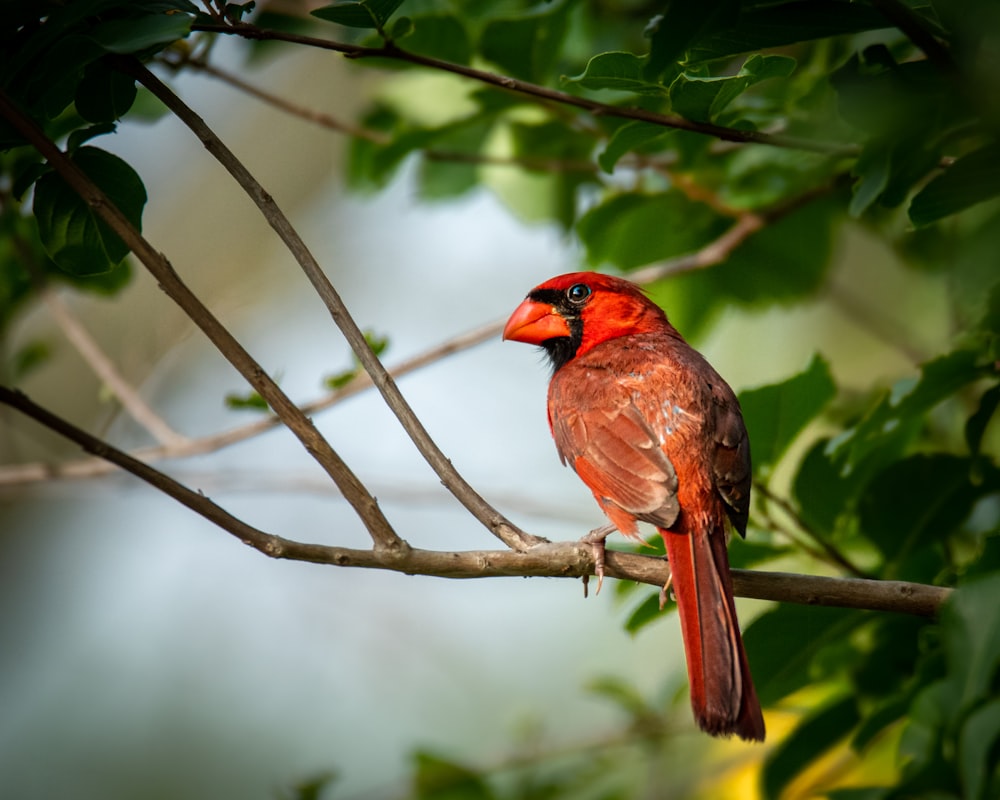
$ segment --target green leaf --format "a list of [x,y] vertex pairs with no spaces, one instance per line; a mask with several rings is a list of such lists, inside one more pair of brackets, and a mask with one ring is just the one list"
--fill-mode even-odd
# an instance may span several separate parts
[[659,96],[665,96],[668,89],[659,82],[651,81],[645,76],[646,60],[628,52],[617,51],[601,53],[590,58],[584,72],[571,78],[563,79],[567,83],[575,83],[586,89],[596,90],[607,89]]
[[825,607],[784,604],[764,613],[753,621],[744,632],[743,639],[760,701],[765,706],[771,705],[800,689],[821,681],[825,674],[819,658],[829,649],[852,648],[847,636],[859,628],[866,618],[865,612]]
[[161,49],[172,43],[189,35],[193,18],[185,14],[151,14],[128,19],[114,20],[99,24],[88,33],[90,37],[109,53],[129,54]]
[[788,56],[754,54],[748,57],[736,76],[704,77],[682,72],[670,85],[669,94],[672,112],[691,120],[708,122],[716,120],[719,114],[735,99],[753,85],[770,78],[787,77],[794,71],[796,61]]
[[568,28],[568,14],[574,3],[569,2],[553,2],[547,8],[526,12],[510,18],[493,19],[484,27],[479,40],[479,49],[482,56],[499,67],[508,75],[537,83],[546,81],[557,63]]
[[738,0],[718,0],[707,4],[701,0],[675,0],[662,6],[662,12],[652,19],[644,32],[650,40],[650,48],[647,71],[652,76],[659,76],[679,61],[688,47],[696,41],[728,27],[733,19],[738,18],[741,4]]
[[835,531],[840,517],[852,509],[858,482],[844,477],[828,455],[829,439],[822,439],[814,444],[802,459],[793,481],[792,493],[795,498],[799,514],[808,525],[823,533],[830,534]]
[[953,715],[983,700],[995,698],[995,682],[1000,666],[1000,595],[1000,574],[994,574],[968,582],[960,587],[942,607],[941,618],[943,638],[948,663],[949,681],[956,687],[958,707],[950,709]]
[[650,144],[662,144],[673,135],[673,131],[657,125],[640,121],[633,121],[621,126],[615,130],[603,151],[598,156],[598,165],[606,172],[610,174],[621,157],[627,153]]
[[909,218],[915,225],[923,226],[1000,195],[1000,143],[992,143],[958,159],[915,196],[909,208]]
[[262,411],[269,412],[270,408],[266,400],[257,391],[252,391],[243,394],[235,393],[227,393],[224,399],[225,406],[233,410],[243,410]]
[[648,595],[632,612],[627,619],[624,627],[627,632],[634,635],[647,625],[655,621],[663,618],[665,609],[661,610],[659,604],[659,593],[654,593]]
[[456,762],[425,751],[418,751],[414,756],[415,767],[413,797],[417,800],[489,800],[495,796],[484,779],[480,774],[469,768]]
[[[577,231],[587,253],[587,260],[594,267],[611,264],[626,270],[684,253],[695,251],[718,236],[724,228],[725,222],[706,206],[690,202],[680,191],[673,190],[657,194],[619,193],[587,212],[578,222]],[[663,224],[664,219],[671,221],[669,227]],[[657,231],[657,236],[650,236],[649,231]]]
[[965,386],[982,376],[984,371],[978,366],[979,354],[975,349],[960,349],[922,365],[920,377],[899,381],[890,392],[883,394],[877,403],[859,423],[831,442],[829,454],[845,476],[871,456],[877,455],[876,464],[885,464],[895,459],[920,428],[923,416],[932,408]]
[[1000,788],[1000,767],[996,755],[997,748],[1000,743],[1000,698],[996,698],[978,708],[966,719],[959,737],[958,758],[959,771],[965,791],[965,797],[971,800],[986,800],[997,797],[997,793]]
[[[39,234],[48,255],[62,269],[74,275],[91,275],[108,271],[128,254],[129,248],[56,173],[50,172],[36,182],[33,208],[38,222]],[[146,201],[145,189],[140,178],[128,164],[116,156],[93,147],[83,147],[72,154],[73,161],[110,199],[136,228],[141,229],[142,211]]]
[[688,63],[718,59],[723,57],[789,45],[807,41],[889,27],[885,17],[869,6],[841,0],[802,0],[801,2],[759,3],[748,7],[746,3],[731,27],[717,31],[698,42],[688,50]]
[[766,758],[762,774],[762,784],[765,797],[777,800],[786,786],[798,775],[807,768],[822,755],[847,736],[860,720],[856,698],[849,696],[835,700],[811,715],[798,725],[791,735],[781,741]]
[[315,17],[349,27],[382,30],[389,19],[404,0],[341,0],[330,5],[309,12]]
[[[969,514],[982,489],[971,482],[972,464],[971,459],[947,454],[917,454],[900,461],[893,462],[871,480],[859,503],[859,521],[862,532],[880,550],[887,562],[903,562],[922,547],[942,544]],[[900,563],[887,576],[914,580],[929,579],[935,576],[909,573]],[[898,501],[903,497],[908,498],[904,504]]]
[[755,470],[772,467],[807,424],[817,416],[836,394],[836,387],[826,360],[816,354],[806,370],[781,383],[741,392],[740,402],[753,446],[753,458]]
[[730,567],[734,569],[745,569],[794,554],[796,548],[786,545],[777,545],[753,541],[734,536],[729,545],[729,555]]
[[829,267],[839,203],[834,197],[810,203],[758,232],[732,253],[726,261],[698,275],[695,279],[705,282],[713,293],[746,305],[753,305],[796,302],[820,290]]
[[984,434],[1000,403],[1000,383],[984,392],[980,399],[979,405],[976,411],[968,420],[965,427],[965,437],[971,454],[975,456],[979,454]]
[[852,172],[857,178],[853,188],[852,198],[848,210],[849,215],[854,218],[858,218],[871,206],[875,203],[889,185],[891,174],[891,161],[892,149],[891,144],[879,141],[866,146],[854,165]]
[[655,712],[637,690],[632,682],[612,676],[602,676],[589,681],[586,687],[588,691],[611,701],[632,718],[638,720],[647,718]]
[[52,354],[52,348],[48,343],[40,340],[28,342],[14,353],[10,370],[11,377],[15,382],[21,380],[37,369],[50,359]]
[[121,118],[131,107],[137,95],[137,91],[134,79],[108,67],[103,61],[98,60],[89,65],[76,89],[75,102],[76,110],[83,119],[93,123],[112,122]]
[[[453,63],[468,64],[472,56],[472,47],[466,27],[457,16],[447,14],[435,14],[398,19],[397,24],[409,18],[410,24],[404,47],[407,51],[430,56]],[[394,26],[392,38],[399,38],[400,31]]]

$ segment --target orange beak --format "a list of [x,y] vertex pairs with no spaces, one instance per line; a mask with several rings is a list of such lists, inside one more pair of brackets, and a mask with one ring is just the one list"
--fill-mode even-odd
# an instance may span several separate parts
[[526,299],[515,310],[507,322],[503,332],[503,339],[539,345],[550,339],[570,336],[571,332],[565,319],[549,304]]

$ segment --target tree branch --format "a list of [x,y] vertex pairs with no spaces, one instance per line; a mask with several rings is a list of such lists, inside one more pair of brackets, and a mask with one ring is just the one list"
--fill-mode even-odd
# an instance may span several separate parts
[[236,35],[253,40],[286,42],[339,52],[353,59],[378,58],[402,61],[461,76],[504,90],[567,106],[579,108],[597,116],[643,121],[664,127],[690,131],[741,144],[753,143],[844,156],[856,156],[860,151],[856,145],[812,140],[748,130],[736,129],[709,123],[691,121],[679,116],[660,113],[636,107],[618,107],[517,79],[407,51],[390,42],[378,47],[368,47],[279,31],[263,29],[251,24],[241,22],[229,24],[193,24],[192,31]]
[[335,288],[288,219],[253,176],[198,115],[143,65],[133,58],[119,57],[113,60],[116,67],[141,83],[169,108],[203,143],[251,198],[300,266],[376,387],[423,457],[459,502],[500,540],[514,549],[522,549],[534,543],[535,538],[523,532],[496,510],[464,479],[434,442],[399,390],[392,378],[378,359]]
[[[367,550],[303,543],[272,535],[244,523],[201,494],[88,433],[32,402],[22,393],[0,385],[0,402],[17,410],[96,455],[107,460],[163,492],[269,557],[348,567],[370,568],[454,579],[494,577],[582,577],[594,574],[593,548],[581,541],[552,542],[536,536],[525,550],[440,552],[412,548],[401,539],[396,547]],[[897,581],[880,581],[732,570],[734,589],[737,596],[767,600],[934,616],[952,589]],[[616,551],[606,551],[605,575],[662,587],[670,572],[663,558]]]
[[0,114],[46,159],[56,172],[122,240],[157,280],[162,288],[206,335],[224,357],[237,369],[268,403],[332,479],[359,516],[378,547],[392,550],[403,546],[374,499],[350,469],[316,429],[311,420],[304,415],[235,338],[189,289],[166,258],[151,245],[112,202],[75,163],[71,161],[31,118],[22,112],[0,88]]
[[[272,430],[284,424],[281,419],[271,414],[238,427],[196,438],[188,438],[178,444],[138,448],[129,453],[134,457],[147,462],[156,460],[185,458],[214,452]],[[57,478],[88,478],[104,475],[114,470],[114,466],[100,458],[88,457],[57,464],[37,462],[0,467],[0,486],[9,486]],[[503,321],[485,325],[452,338],[402,362],[390,371],[396,379],[448,356],[497,337],[502,331]],[[327,409],[346,399],[374,387],[367,373],[361,372],[348,384],[300,407],[303,414],[310,416]]]

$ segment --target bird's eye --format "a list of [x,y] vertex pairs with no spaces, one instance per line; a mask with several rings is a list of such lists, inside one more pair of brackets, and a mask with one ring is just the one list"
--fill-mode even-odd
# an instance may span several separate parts
[[580,305],[584,303],[591,294],[591,288],[585,284],[579,283],[573,285],[566,290],[566,297],[573,305]]

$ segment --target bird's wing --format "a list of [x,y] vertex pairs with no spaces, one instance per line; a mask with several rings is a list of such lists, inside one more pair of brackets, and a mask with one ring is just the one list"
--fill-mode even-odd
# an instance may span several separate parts
[[751,486],[751,461],[749,440],[738,402],[732,391],[713,384],[712,397],[715,448],[712,457],[713,476],[716,488],[726,504],[726,511],[733,526],[741,536],[745,536],[748,517]]
[[673,465],[662,449],[662,440],[640,409],[641,397],[626,383],[608,380],[606,375],[581,370],[561,375],[553,381],[549,407],[551,427],[562,462],[570,464],[599,500],[609,501],[632,517],[666,528],[672,526],[679,512],[677,497],[677,477]]

